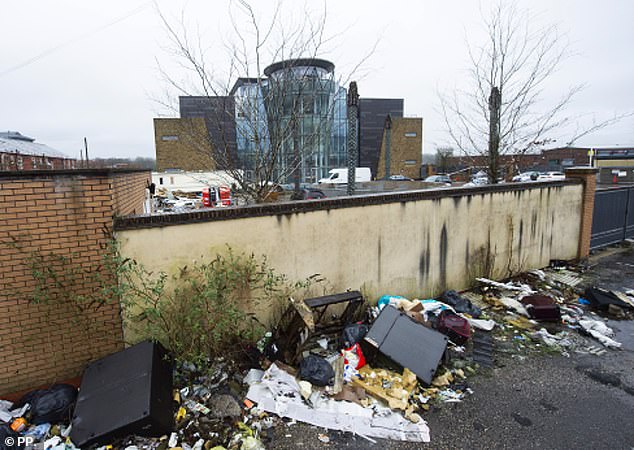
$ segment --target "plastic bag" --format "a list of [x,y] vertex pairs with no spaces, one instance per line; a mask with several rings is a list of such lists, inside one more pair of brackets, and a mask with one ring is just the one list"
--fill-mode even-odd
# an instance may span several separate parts
[[481,309],[474,305],[467,299],[461,296],[454,290],[450,290],[445,292],[441,296],[441,300],[445,303],[453,307],[456,312],[468,314],[477,319],[481,314]]
[[381,310],[385,307],[385,306],[390,305],[397,307],[402,300],[408,300],[404,297],[400,296],[385,295],[379,298],[377,305],[380,311]]
[[314,355],[310,355],[304,358],[300,364],[299,375],[300,379],[307,381],[316,386],[321,386],[332,385],[334,380],[334,371],[331,365],[324,359]]
[[36,425],[47,423],[57,423],[61,422],[66,423],[70,421],[77,396],[77,390],[74,386],[66,384],[59,384],[51,386],[49,389],[41,390],[36,390],[28,393],[18,402],[18,406],[27,403],[31,405],[30,412],[31,416],[29,422]]
[[365,365],[366,361],[361,349],[360,345],[357,343],[349,348],[343,350],[342,354],[344,358],[344,364],[349,365],[355,369],[359,369]]
[[363,340],[369,329],[368,325],[361,323],[356,323],[345,326],[342,335],[342,347],[347,349],[354,345]]

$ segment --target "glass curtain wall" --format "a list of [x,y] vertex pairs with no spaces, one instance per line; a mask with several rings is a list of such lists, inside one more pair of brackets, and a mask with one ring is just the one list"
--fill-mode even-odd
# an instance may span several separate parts
[[254,180],[253,173],[261,159],[270,151],[270,141],[267,123],[267,116],[264,104],[262,85],[266,80],[246,83],[237,88],[234,95],[235,103],[236,139],[239,163],[248,180]]
[[336,167],[346,167],[346,135],[347,129],[346,90],[334,80],[334,64],[321,60],[290,60],[271,65],[265,71],[267,78],[256,83],[244,84],[236,90],[236,128],[238,152],[247,174],[252,170],[258,152],[267,151],[276,159],[276,179],[283,183],[293,182],[298,170],[301,182],[315,182],[326,176],[329,170]]

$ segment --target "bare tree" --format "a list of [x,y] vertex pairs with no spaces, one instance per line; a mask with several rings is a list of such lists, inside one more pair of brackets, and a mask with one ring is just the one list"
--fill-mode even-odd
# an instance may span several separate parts
[[[193,123],[188,131],[190,145],[211,156],[218,169],[226,171],[237,183],[247,201],[264,201],[280,182],[294,181],[297,196],[301,180],[323,177],[320,169],[330,164],[345,166],[345,89],[341,88],[346,80],[335,77],[333,67],[323,60],[311,65],[321,54],[326,53],[335,36],[326,36],[327,9],[324,2],[322,12],[316,14],[305,8],[302,22],[294,23],[284,19],[280,2],[267,19],[263,19],[246,0],[238,0],[230,3],[232,34],[225,45],[227,59],[224,65],[208,61],[200,33],[192,37],[183,14],[180,20],[171,20],[158,11],[171,42],[171,54],[192,77],[184,82],[165,69],[159,68],[170,90],[182,96],[196,96],[206,103],[206,129],[202,132]],[[373,53],[373,47],[360,61],[356,68]],[[277,61],[282,63],[266,70],[269,63]],[[226,67],[226,73],[220,73],[217,67]]]
[[450,158],[454,156],[454,148],[449,146],[445,147],[437,147],[436,152],[436,156],[435,161],[438,173],[447,173],[449,168],[449,162]]
[[546,144],[554,142],[559,135],[564,135],[568,146],[580,138],[619,121],[632,113],[620,114],[585,126],[581,116],[566,115],[566,111],[571,102],[584,86],[579,84],[570,87],[556,99],[547,101],[544,91],[549,80],[571,54],[565,36],[560,33],[556,25],[537,26],[537,19],[525,10],[519,10],[515,4],[500,1],[487,16],[483,16],[486,39],[481,45],[473,45],[468,41],[469,66],[468,70],[469,88],[454,91],[451,95],[439,94],[441,110],[452,143],[464,154],[473,157],[474,165],[478,165],[476,159],[485,159],[489,177],[494,184],[500,175],[502,155],[512,155],[512,165],[516,166],[523,155]]

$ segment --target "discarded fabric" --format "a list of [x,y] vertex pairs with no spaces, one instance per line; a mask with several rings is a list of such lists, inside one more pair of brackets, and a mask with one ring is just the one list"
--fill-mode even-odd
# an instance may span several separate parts
[[481,314],[481,309],[474,305],[467,299],[461,296],[454,290],[450,290],[445,292],[441,296],[441,300],[445,303],[453,307],[456,312],[461,313],[465,313],[477,319]]

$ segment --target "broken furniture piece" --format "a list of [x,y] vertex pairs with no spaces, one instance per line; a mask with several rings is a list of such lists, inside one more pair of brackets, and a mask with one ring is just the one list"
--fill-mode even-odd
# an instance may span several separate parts
[[561,320],[561,315],[560,308],[550,296],[539,294],[534,294],[523,297],[520,302],[525,306],[526,310],[531,318],[535,320],[546,321],[557,321]]
[[344,327],[355,321],[363,310],[364,300],[362,295],[358,290],[332,295],[312,298],[301,301],[291,299],[291,304],[284,313],[273,337],[273,341],[282,360],[290,365],[296,365],[305,351],[319,347],[317,341],[325,338],[331,342],[338,342]]

